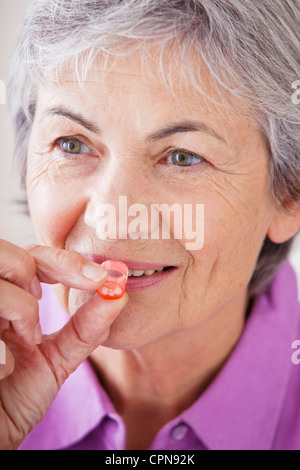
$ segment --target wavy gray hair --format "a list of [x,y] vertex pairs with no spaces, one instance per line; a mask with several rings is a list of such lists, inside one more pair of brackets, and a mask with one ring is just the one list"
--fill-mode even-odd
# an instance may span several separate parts
[[[175,59],[180,63],[183,76],[202,94],[198,57],[203,59],[210,69],[215,85],[240,98],[254,111],[258,127],[263,131],[270,152],[270,189],[274,202],[286,210],[293,203],[300,204],[300,107],[292,102],[292,85],[300,76],[300,0],[166,0],[33,0],[24,19],[18,44],[12,58],[7,82],[9,107],[16,132],[15,156],[18,160],[25,182],[27,148],[36,105],[37,88],[40,83],[54,79],[59,80],[60,72],[67,66],[74,70],[74,79],[84,82],[85,73],[97,55],[101,52],[105,57],[121,54],[129,54],[134,50],[146,51],[149,40],[159,46],[158,64],[166,82],[172,89],[171,78],[168,74],[168,64]],[[266,238],[257,261],[257,265],[249,286],[250,294],[255,296],[264,291],[281,263],[287,257],[292,241],[276,245]]]

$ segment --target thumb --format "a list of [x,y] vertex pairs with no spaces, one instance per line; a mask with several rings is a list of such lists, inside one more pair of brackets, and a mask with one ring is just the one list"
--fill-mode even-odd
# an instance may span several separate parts
[[118,316],[129,300],[129,296],[126,292],[122,298],[115,300],[106,300],[102,298],[97,294],[91,298],[83,305],[78,310],[70,319],[68,323],[59,331],[51,335],[47,336],[40,346],[46,356],[47,356],[59,388],[69,375],[99,346],[105,342],[109,335],[111,325]]

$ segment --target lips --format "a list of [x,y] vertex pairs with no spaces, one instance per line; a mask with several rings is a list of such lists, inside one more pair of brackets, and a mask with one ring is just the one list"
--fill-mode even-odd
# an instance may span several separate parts
[[[125,259],[115,258],[110,256],[109,259],[125,263],[130,271],[157,271],[150,275],[144,274],[140,276],[129,276],[127,281],[126,292],[132,292],[138,290],[144,289],[150,287],[155,286],[160,283],[167,279],[174,273],[177,268],[176,266],[161,264],[145,262],[141,262]],[[99,264],[102,264],[107,258],[100,255],[88,254],[83,254],[84,257],[89,260]]]
[[[115,261],[120,261],[127,265],[128,269],[138,271],[152,270],[156,271],[170,266],[172,265],[162,264],[158,264],[146,262],[139,262],[126,259],[122,259],[110,256],[109,259]],[[107,258],[100,255],[88,254],[82,254],[85,258],[96,263],[101,264],[108,259]]]

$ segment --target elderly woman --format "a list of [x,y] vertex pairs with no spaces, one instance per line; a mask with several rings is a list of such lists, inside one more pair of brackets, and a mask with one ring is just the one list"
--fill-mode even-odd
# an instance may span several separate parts
[[[300,449],[300,369],[291,361],[293,341],[300,339],[300,320],[295,275],[286,258],[300,225],[300,108],[295,102],[295,83],[300,77],[300,0],[171,0],[166,2],[155,0],[33,0],[24,21],[18,46],[12,60],[8,84],[10,109],[16,132],[16,156],[27,187],[28,202],[39,245],[21,248],[2,240],[0,247],[1,299],[1,339],[6,349],[6,362],[0,366],[0,448],[6,449]],[[164,204],[183,213],[194,231],[204,231],[203,243],[195,249],[187,244],[188,233],[175,237],[176,226],[171,226],[170,237],[154,236],[132,220],[136,203],[145,208]],[[125,294],[117,299],[104,299],[97,293],[108,275],[101,263],[108,259],[125,263],[130,270]],[[116,208],[118,235],[103,236],[104,206]],[[128,225],[119,207],[120,197],[126,198]],[[203,221],[195,220],[203,212]]]

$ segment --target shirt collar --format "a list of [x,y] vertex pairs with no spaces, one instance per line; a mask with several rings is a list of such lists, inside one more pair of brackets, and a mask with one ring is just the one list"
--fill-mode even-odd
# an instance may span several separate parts
[[183,413],[182,417],[194,430],[202,442],[211,450],[265,450],[271,448],[282,406],[292,365],[291,360],[291,346],[299,319],[299,305],[297,299],[297,286],[295,274],[289,264],[285,263],[280,269],[274,279],[268,292],[257,299],[242,335],[232,354],[218,375],[208,388],[193,406]]

